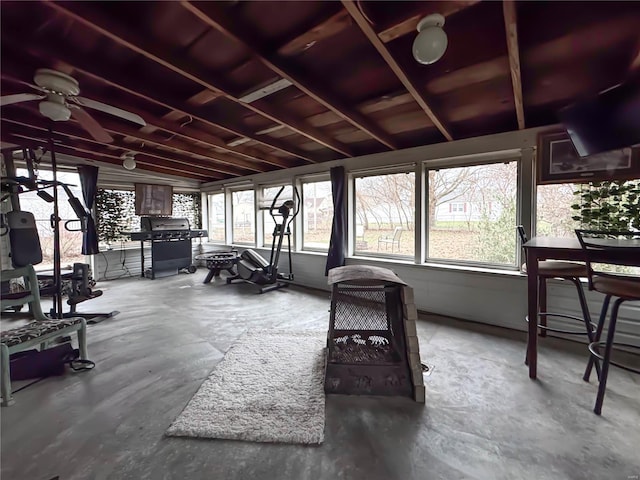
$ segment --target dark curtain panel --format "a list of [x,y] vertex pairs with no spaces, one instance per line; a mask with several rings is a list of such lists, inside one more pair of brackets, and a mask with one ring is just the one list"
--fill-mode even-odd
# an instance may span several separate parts
[[344,198],[345,176],[345,171],[344,167],[333,167],[330,171],[334,212],[330,242],[325,272],[325,277],[329,270],[336,267],[345,265],[346,235],[346,216]]
[[93,207],[97,193],[98,167],[90,166],[78,166],[78,171],[80,179],[83,197],[85,205],[88,211],[85,220],[85,227],[83,233],[83,238],[82,253],[86,255],[90,255],[98,253],[98,239],[95,221],[93,217]]

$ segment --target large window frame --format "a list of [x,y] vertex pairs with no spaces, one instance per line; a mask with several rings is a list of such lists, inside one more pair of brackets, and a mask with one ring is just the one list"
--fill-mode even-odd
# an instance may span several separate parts
[[[354,170],[350,172],[348,177],[349,191],[348,197],[349,201],[348,242],[350,256],[368,257],[387,260],[400,261],[413,261],[416,255],[415,242],[415,233],[420,227],[418,220],[418,212],[416,208],[418,195],[416,179],[416,164],[407,164],[378,168]],[[368,241],[362,239],[358,226],[357,199],[357,190],[356,183],[358,179],[372,177],[390,175],[402,175],[400,174],[414,175],[414,196],[413,215],[411,219],[413,226],[413,230],[408,230],[402,233],[401,241],[405,242],[409,242],[413,244],[413,253],[407,255],[393,254],[391,249],[378,251],[376,243],[369,246]],[[362,248],[362,242],[366,242],[367,249]],[[376,251],[366,251],[370,246]],[[382,234],[377,237],[385,237]]]
[[[231,237],[231,243],[235,245],[256,247],[258,231],[257,230],[256,197],[256,188],[252,185],[244,185],[228,189],[228,201],[229,207],[225,210],[230,213],[230,220],[227,224],[230,230],[227,234],[227,238]],[[235,232],[236,222],[235,213],[236,215],[236,206],[234,200],[234,195],[241,192],[251,192],[253,195],[253,207],[251,212],[244,214],[249,225],[246,225],[250,228],[253,228],[253,241],[239,241]]]
[[[531,195],[531,191],[524,191],[525,180],[524,175],[528,176],[529,181],[533,182],[531,156],[525,160],[520,152],[507,151],[484,155],[422,162],[422,189],[421,194],[423,207],[420,222],[421,228],[416,230],[423,237],[417,240],[420,245],[420,264],[447,265],[470,268],[485,268],[495,270],[517,271],[522,261],[521,247],[517,238],[516,225],[521,224],[526,212],[531,212],[531,201],[525,201],[526,195]],[[515,243],[513,264],[494,263],[490,262],[458,259],[436,258],[429,257],[429,245],[431,228],[429,214],[429,172],[452,168],[459,168],[510,163],[516,161],[515,220],[512,233]]]
[[[256,187],[257,201],[258,224],[256,229],[258,237],[257,245],[267,249],[271,249],[273,244],[273,236],[274,224],[265,220],[270,219],[269,208],[273,199],[265,195],[265,189],[275,189],[276,191],[283,187],[285,187],[279,199],[278,204],[280,204],[285,200],[290,198],[297,201],[293,196],[294,184],[290,182],[283,181],[281,182],[260,184]],[[296,227],[294,220],[290,227],[292,237],[291,242],[292,249],[294,248]],[[286,193],[290,189],[290,194]]]
[[[224,190],[217,191],[206,192],[206,207],[207,205],[206,215],[203,210],[203,215],[206,219],[206,227],[208,231],[208,242],[216,244],[223,244],[227,243],[228,236],[227,227],[227,211],[228,213],[227,205],[228,201],[227,196]],[[212,217],[214,209],[212,207],[213,196],[222,196],[222,224],[223,234],[221,240],[212,238],[212,236],[214,229],[212,223],[219,223],[217,222],[212,222]]]
[[[295,184],[299,191],[301,202],[300,214],[295,223],[299,234],[296,238],[296,251],[301,251],[325,253],[328,253],[328,241],[327,243],[327,248],[305,245],[305,236],[304,221],[306,213],[305,204],[306,200],[305,195],[305,185],[324,182],[331,182],[329,174],[320,174],[318,175],[308,175],[297,178]],[[333,200],[331,197],[331,205],[333,209]]]

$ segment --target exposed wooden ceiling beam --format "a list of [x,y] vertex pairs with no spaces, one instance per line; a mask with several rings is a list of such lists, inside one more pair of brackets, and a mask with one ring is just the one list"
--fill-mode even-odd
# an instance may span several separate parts
[[503,11],[510,68],[514,98],[518,127],[521,130],[525,128],[525,121],[522,90],[520,62],[517,21],[516,3],[512,0],[503,0]]
[[[140,142],[162,147],[170,147],[183,154],[187,155],[196,154],[209,160],[213,165],[217,165],[220,172],[227,173],[234,175],[249,174],[253,172],[263,172],[268,170],[264,166],[241,159],[237,159],[218,152],[214,152],[196,145],[188,144],[184,142],[173,138],[173,136],[177,136],[178,132],[171,132],[172,137],[166,138],[159,138],[154,135],[146,133],[136,128],[125,125],[124,122],[118,122],[110,119],[103,116],[99,121],[102,127],[108,132],[139,140]],[[19,80],[7,74],[6,69],[4,69],[1,74],[3,79],[19,82]],[[148,113],[127,107],[128,111],[139,114],[141,116],[149,117]],[[99,96],[91,95],[92,99],[105,103],[109,103],[109,99]],[[154,127],[148,121],[148,127]],[[232,169],[224,168],[231,165]],[[163,123],[171,123],[164,121]],[[178,126],[175,126],[176,131]]]
[[[197,159],[185,160],[182,156],[172,155],[168,152],[161,152],[145,147],[116,140],[108,147],[85,135],[83,131],[67,122],[54,122],[52,126],[54,138],[61,140],[68,146],[77,146],[85,148],[88,152],[104,153],[115,148],[120,149],[120,153],[131,152],[136,154],[136,162],[140,158],[162,167],[182,172],[188,172],[197,173],[208,178],[222,179],[228,177],[213,168],[198,163]],[[48,138],[48,129],[45,122],[40,124],[33,121],[26,123],[12,119],[2,118],[2,126],[14,134],[35,135],[39,138]]]
[[385,28],[377,34],[385,44],[400,37],[412,32],[417,32],[417,26],[420,20],[429,14],[438,13],[446,17],[476,4],[479,3],[479,0],[472,0],[468,1],[448,1],[428,2],[427,8],[422,12],[393,25]]
[[[147,85],[119,72],[115,69],[101,63],[89,61],[73,53],[73,49],[62,45],[56,47],[43,42],[36,47],[31,48],[29,39],[22,37],[17,31],[4,28],[2,32],[2,43],[15,45],[19,48],[29,50],[34,56],[68,66],[67,70],[74,70],[97,81],[144,100],[176,112],[177,118],[190,117],[212,127],[224,130],[235,135],[248,137],[268,147],[279,150],[309,162],[314,162],[308,153],[277,140],[266,136],[254,135],[244,129],[233,129],[215,122],[199,113],[197,109],[185,102],[181,102],[168,95],[159,100],[152,89]],[[142,116],[148,123],[190,140],[195,140],[254,161],[263,162],[283,168],[294,167],[289,160],[269,154],[248,146],[229,147],[219,136],[187,126],[180,126],[170,121],[151,116],[148,112],[135,111],[129,106],[124,106],[129,110]],[[29,72],[30,77],[35,72]]]
[[[103,152],[99,152],[89,148],[84,148],[77,145],[63,144],[59,142],[55,142],[55,148],[56,152],[77,157],[118,166],[122,166],[122,159],[117,155]],[[209,176],[175,168],[163,167],[140,156],[135,158],[137,164],[136,169],[145,170],[168,175],[185,177],[195,179],[204,182],[211,181],[211,177]],[[2,135],[2,140],[22,146],[34,148],[42,146],[46,148],[48,143],[46,135],[29,134],[13,133],[3,128]]]
[[355,127],[366,133],[379,142],[391,149],[397,149],[397,145],[390,135],[368,118],[356,110],[348,106],[322,87],[318,82],[299,72],[268,51],[262,46],[266,43],[257,38],[252,38],[251,29],[248,25],[243,25],[239,18],[231,19],[224,8],[214,2],[196,4],[183,0],[180,4],[206,24],[253,52],[253,56],[278,75],[288,80],[306,94]]
[[278,55],[285,56],[291,56],[302,52],[311,47],[317,42],[330,37],[339,33],[352,25],[352,20],[346,11],[342,10],[316,25],[306,32],[286,42],[277,49]]
[[341,154],[348,156],[354,155],[351,148],[332,138],[326,134],[308,125],[301,119],[297,119],[286,113],[277,111],[264,102],[256,102],[249,104],[241,102],[228,86],[222,85],[220,81],[212,78],[210,74],[190,63],[168,54],[151,41],[138,34],[132,29],[127,29],[96,11],[96,9],[87,4],[75,3],[61,5],[53,2],[44,2],[44,4],[121,45],[196,83],[215,92],[220,92],[228,99],[237,103],[272,121],[282,124],[296,132]]
[[448,129],[433,111],[428,102],[425,96],[422,92],[423,88],[413,81],[408,76],[396,61],[389,51],[379,38],[367,20],[353,1],[347,0],[342,0],[344,7],[351,16],[374,47],[383,58],[401,82],[413,97],[434,124],[447,140],[451,141],[453,138]]

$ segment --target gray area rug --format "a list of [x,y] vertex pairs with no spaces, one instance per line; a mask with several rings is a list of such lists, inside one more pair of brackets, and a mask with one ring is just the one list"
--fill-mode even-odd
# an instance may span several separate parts
[[167,435],[266,442],[309,444],[321,444],[324,438],[325,411],[324,374],[324,348],[326,344],[326,331],[295,332],[267,330],[253,330],[244,334],[230,349],[202,385],[167,431]]

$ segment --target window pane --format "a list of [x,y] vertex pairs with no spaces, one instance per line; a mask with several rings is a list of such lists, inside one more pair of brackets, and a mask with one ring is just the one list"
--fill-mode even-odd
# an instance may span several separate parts
[[415,251],[414,238],[415,198],[415,174],[411,172],[394,174],[360,177],[355,179],[355,204],[356,208],[355,229],[355,253],[372,253],[387,256],[413,256]]
[[579,223],[573,220],[572,217],[575,213],[571,206],[577,199],[573,192],[580,186],[572,184],[555,184],[553,185],[541,185],[537,187],[536,222],[536,234],[542,236],[565,237],[575,237],[574,229],[579,228]]
[[516,256],[517,162],[513,161],[507,164],[501,163],[434,170],[428,171],[429,179],[428,207],[429,221],[428,257],[432,259],[440,259],[466,261],[504,265],[515,265]]
[[[49,203],[37,196],[35,191],[23,192],[19,197],[21,210],[33,213],[41,245],[43,261],[34,267],[39,271],[53,269],[54,233],[49,219],[53,212],[53,203]],[[68,197],[64,189],[58,186],[58,197],[59,215],[61,219],[59,224],[61,264],[62,269],[72,265],[76,262],[84,263],[86,257],[81,253],[82,245],[82,231],[69,231],[63,227],[66,221],[78,218],[68,202]],[[57,180],[68,185],[73,195],[83,203],[79,177],[77,173],[73,172],[57,171]],[[38,173],[38,180],[53,180],[53,171],[40,169]],[[28,176],[28,171],[24,169],[17,169],[16,174],[20,176]],[[68,226],[74,230],[80,227],[80,222],[73,222]],[[53,188],[46,188],[46,192],[53,195]]]
[[303,203],[303,248],[318,249],[322,249],[327,250],[329,245],[333,215],[333,204],[330,181],[304,183],[302,187]]
[[[263,189],[263,194],[261,208],[267,208],[262,210],[263,224],[263,245],[267,246],[271,246],[273,242],[273,234],[275,227],[275,223],[269,212],[269,208],[272,204],[273,200],[280,190],[281,186],[275,187],[267,187]],[[293,200],[292,187],[291,185],[286,185],[282,191],[275,206],[276,210],[280,206],[287,200]],[[278,221],[282,222],[282,217],[277,217]],[[284,241],[286,245],[286,239]]]
[[233,243],[242,243],[255,244],[255,239],[254,190],[244,190],[242,191],[236,191],[232,193],[233,227],[232,235],[233,237]]
[[225,241],[225,210],[224,193],[219,193],[217,194],[208,194],[208,201],[209,216],[208,223],[208,237],[210,241],[224,243]]

